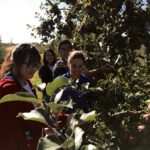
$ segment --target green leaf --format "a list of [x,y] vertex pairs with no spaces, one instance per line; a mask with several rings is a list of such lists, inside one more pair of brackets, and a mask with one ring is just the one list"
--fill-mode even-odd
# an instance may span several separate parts
[[91,91],[102,91],[104,90],[100,87],[92,87],[88,89]]
[[34,87],[35,87],[40,91],[44,91],[44,90],[46,87],[46,83],[41,83],[43,84],[37,85],[35,83]]
[[82,120],[88,122],[86,121],[90,121],[94,120],[97,115],[95,111],[94,111],[87,113],[83,113],[80,118]]
[[46,91],[49,96],[52,96],[56,89],[57,89],[65,85],[69,85],[70,84],[68,78],[64,77],[60,77],[56,79],[50,83],[47,84]]
[[37,150],[58,150],[58,149],[62,147],[60,146],[62,145],[58,144],[57,140],[58,142],[58,139],[54,137],[55,139],[56,140],[52,140],[49,138],[40,138],[38,145]]
[[81,150],[99,150],[98,147],[94,146],[96,145],[88,144],[90,145],[85,145],[81,147]]
[[84,131],[80,128],[78,126],[75,130],[75,150],[79,149],[81,145],[83,139],[82,136],[84,133]]
[[31,94],[27,92],[18,92],[14,94],[9,94],[0,99],[0,103],[8,102],[19,101],[30,102],[31,103],[40,104],[40,101]]
[[62,145],[62,149],[63,148],[65,149],[70,148],[74,146],[74,140],[72,139],[68,140],[70,141],[66,140]]
[[118,69],[118,73],[121,75],[122,75],[123,67],[121,67]]
[[149,104],[150,104],[150,99],[146,100],[146,103]]
[[72,102],[71,100],[69,104],[65,104],[65,102],[60,104],[57,104],[53,102],[48,103],[48,106],[52,109],[54,114],[58,114],[61,113],[64,108],[65,107],[69,108],[73,108],[72,103]]
[[70,122],[70,125],[69,125],[72,130],[77,126],[79,126],[79,121],[77,119],[73,118],[72,118]]
[[64,91],[62,88],[56,95],[54,101],[56,103],[60,100]]
[[84,83],[80,86],[83,88],[88,90],[89,88],[89,84],[91,83]]
[[38,108],[27,113],[26,112],[24,113],[19,113],[17,117],[23,117],[24,120],[29,120],[36,121],[42,123],[46,125],[50,125],[51,123],[49,116],[49,113],[44,110],[45,109],[38,107],[40,108]]

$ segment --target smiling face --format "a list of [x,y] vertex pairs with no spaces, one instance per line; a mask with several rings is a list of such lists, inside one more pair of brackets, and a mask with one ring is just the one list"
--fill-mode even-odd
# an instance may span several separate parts
[[54,58],[53,54],[49,51],[47,51],[45,57],[46,60],[49,65],[52,65],[54,61],[55,58]]
[[40,65],[41,58],[39,53],[37,49],[33,46],[25,43],[26,44],[21,44],[15,47],[11,53],[12,69],[12,73],[13,71],[14,76],[22,86],[23,82],[24,84],[26,79],[31,79],[36,71],[39,69]]
[[59,56],[60,56],[62,60],[67,61],[69,55],[72,50],[71,46],[70,45],[66,43],[67,44],[62,44],[58,52],[59,52]]
[[38,70],[40,66],[40,62],[35,62],[29,63],[29,60],[28,56],[25,60],[25,61],[21,66],[19,72],[19,77],[23,79],[21,80],[25,79],[23,80],[27,79],[31,79],[34,75],[34,73]]
[[72,59],[70,63],[68,63],[68,66],[70,71],[70,75],[73,79],[77,79],[80,78],[80,74],[81,75],[84,64],[83,60],[78,58],[74,58],[76,59]]

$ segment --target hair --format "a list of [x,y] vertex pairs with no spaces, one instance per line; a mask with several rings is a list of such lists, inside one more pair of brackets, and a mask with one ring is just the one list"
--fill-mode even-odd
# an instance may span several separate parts
[[65,39],[63,39],[59,41],[58,46],[58,50],[61,50],[61,46],[64,44],[68,44],[72,50],[72,45],[69,40]]
[[74,59],[81,59],[85,64],[85,53],[82,51],[76,51],[78,50],[74,51],[71,53],[70,54],[68,58],[68,63],[72,63],[70,62]]
[[56,62],[56,56],[53,50],[48,48],[48,50],[47,48],[44,52],[43,59],[43,64],[47,65],[48,63],[46,59],[47,52],[51,52],[54,58],[53,65],[52,63],[53,67]]
[[34,62],[40,62],[41,58],[39,53],[37,49],[33,46],[29,44],[25,44],[27,43],[23,44],[20,44],[16,46],[13,50],[9,52],[5,58],[3,63],[1,67],[0,73],[0,77],[3,77],[7,72],[11,71],[14,66],[17,70],[20,70],[22,64],[25,63],[26,58],[29,57],[29,62],[27,63],[32,64]]

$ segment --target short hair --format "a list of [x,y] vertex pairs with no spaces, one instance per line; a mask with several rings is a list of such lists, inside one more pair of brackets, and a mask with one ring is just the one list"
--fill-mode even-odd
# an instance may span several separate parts
[[59,41],[58,45],[57,49],[58,47],[58,50],[60,50],[62,45],[64,44],[68,44],[72,50],[72,45],[69,40],[65,39],[63,39]]
[[51,52],[54,58],[54,61],[52,65],[53,65],[53,67],[56,62],[56,56],[53,50],[49,48],[44,51],[43,60],[43,64],[47,65],[48,63],[46,59],[46,56],[47,52]]
[[78,50],[74,51],[71,53],[70,54],[68,58],[68,63],[71,63],[71,60],[76,59],[81,59],[85,64],[85,53],[82,51],[76,51]]

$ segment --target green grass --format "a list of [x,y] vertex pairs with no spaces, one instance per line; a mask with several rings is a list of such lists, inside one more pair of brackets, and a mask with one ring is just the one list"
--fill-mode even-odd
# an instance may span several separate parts
[[[31,81],[33,84],[37,84],[37,85],[42,83],[41,80],[38,75],[38,70],[34,75],[34,76],[31,80]],[[42,98],[42,93],[37,90],[36,90],[38,98],[39,99],[41,100]]]

